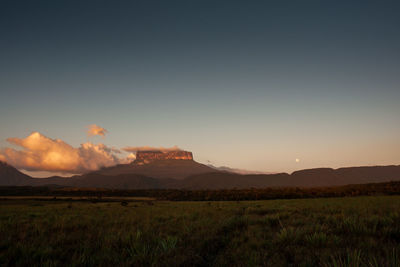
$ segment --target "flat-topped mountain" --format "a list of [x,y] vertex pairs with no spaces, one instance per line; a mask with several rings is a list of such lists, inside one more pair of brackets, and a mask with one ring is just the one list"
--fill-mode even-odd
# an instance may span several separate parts
[[189,176],[194,175],[205,173],[213,172],[217,172],[216,170],[209,167],[203,164],[194,161],[168,160],[159,160],[146,164],[123,164],[111,167],[105,168],[95,172],[96,173],[104,175],[134,174],[138,174],[161,179],[166,178],[178,179],[183,179]]
[[160,179],[168,178],[181,180],[189,176],[213,172],[218,172],[218,171],[206,165],[197,162],[193,160],[192,152],[178,150],[174,151],[138,151],[136,155],[136,160],[129,164],[122,164],[111,167],[105,168],[95,172],[95,173],[103,175],[137,174]]
[[169,151],[154,150],[151,150],[147,151],[137,151],[135,161],[132,163],[138,165],[147,164],[155,161],[162,160],[193,160],[193,157],[192,152],[179,150]]

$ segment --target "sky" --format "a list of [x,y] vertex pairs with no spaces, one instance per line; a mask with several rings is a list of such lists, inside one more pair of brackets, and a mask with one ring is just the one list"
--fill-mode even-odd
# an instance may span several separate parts
[[[45,143],[48,149],[63,147],[80,159],[74,163],[82,170],[120,162],[128,155],[122,148],[141,146],[170,147],[176,146],[193,152],[196,161],[214,165],[270,172],[290,172],[304,168],[400,164],[400,3],[396,1],[137,1],[6,1],[0,2],[0,159],[7,151],[25,160],[18,168],[23,169],[27,156],[37,159],[43,146],[31,146],[34,139]],[[88,135],[88,129],[92,124],[106,131]],[[100,155],[100,163],[86,164],[93,154]],[[40,171],[40,164],[31,170]]]

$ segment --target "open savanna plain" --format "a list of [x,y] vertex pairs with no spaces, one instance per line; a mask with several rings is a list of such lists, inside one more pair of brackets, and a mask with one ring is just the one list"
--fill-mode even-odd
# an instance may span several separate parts
[[400,196],[367,196],[361,197],[249,201],[214,201],[182,202],[139,199],[96,201],[73,199],[31,199],[5,198],[0,201],[0,266],[226,266],[400,266]]

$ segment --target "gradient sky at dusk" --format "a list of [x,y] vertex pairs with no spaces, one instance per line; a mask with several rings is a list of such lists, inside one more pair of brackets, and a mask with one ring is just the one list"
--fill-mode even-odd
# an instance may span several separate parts
[[[393,1],[1,1],[0,6],[0,147],[14,147],[5,140],[10,137],[24,138],[35,130],[53,139],[59,138],[75,147],[88,141],[118,148],[129,146],[177,146],[193,152],[195,159],[201,162],[260,171],[291,171],[305,168],[400,164],[400,2]],[[96,124],[108,130],[106,137],[87,137],[86,126]]]

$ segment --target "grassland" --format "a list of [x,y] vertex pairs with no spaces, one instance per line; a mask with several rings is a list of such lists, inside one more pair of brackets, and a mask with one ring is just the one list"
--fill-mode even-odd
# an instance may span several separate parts
[[180,202],[139,200],[123,202],[97,202],[83,201],[18,199],[0,200],[0,266],[11,266],[194,266],[400,266],[400,197],[396,196],[365,197],[251,201],[199,202]]

